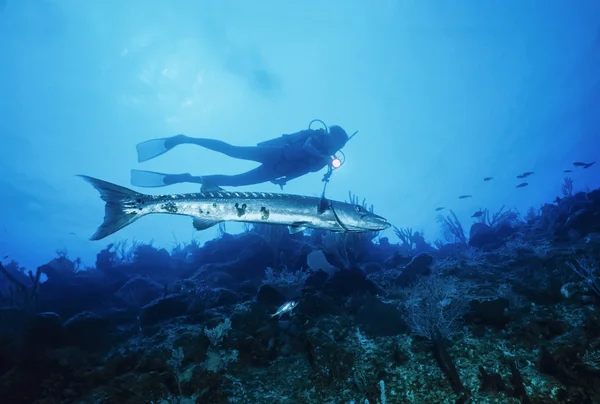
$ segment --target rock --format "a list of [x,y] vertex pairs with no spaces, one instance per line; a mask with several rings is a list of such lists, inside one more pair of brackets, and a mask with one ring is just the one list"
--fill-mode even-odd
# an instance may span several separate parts
[[580,346],[568,344],[559,346],[551,353],[543,344],[540,351],[540,357],[538,361],[537,366],[540,372],[554,377],[566,386],[578,387],[586,391],[595,391],[600,375],[600,370],[584,363],[582,358],[584,357],[585,348]]
[[471,226],[469,238],[469,246],[485,250],[492,250],[501,247],[506,239],[515,233],[517,231],[508,223],[501,223],[497,226],[491,227],[483,223],[475,223]]
[[23,330],[27,328],[26,320],[26,316],[23,311],[13,307],[0,307],[0,375],[4,375],[9,370],[18,363],[21,341],[16,340],[15,335],[22,335]]
[[403,320],[400,312],[395,306],[381,302],[378,298],[372,296],[364,299],[363,304],[358,311],[355,319],[365,333],[373,337],[377,337],[394,336],[408,331],[408,328]]
[[424,236],[418,232],[413,233],[413,242],[415,245],[415,250],[420,253],[423,253],[432,252],[435,250],[430,244],[426,242]]
[[[306,332],[306,341],[303,345],[310,365],[313,371],[313,376],[312,380],[314,387],[317,391],[329,391],[333,383],[342,383],[353,377],[353,366],[355,362],[355,355],[343,344],[341,344],[331,336],[331,326],[325,327],[313,327]],[[322,369],[328,369],[328,372],[318,371]]]
[[111,335],[114,330],[109,319],[91,312],[82,312],[67,320],[64,324],[66,339],[67,344],[79,347],[83,350],[93,352],[103,350],[109,346],[112,340]]
[[491,392],[496,393],[506,391],[506,385],[500,374],[494,372],[488,373],[480,364],[479,369],[480,388],[479,391],[482,392]]
[[286,300],[285,296],[273,287],[266,284],[262,284],[259,288],[257,295],[257,302],[262,305],[266,307],[270,307],[279,306],[285,302]]
[[206,299],[206,307],[209,309],[225,306],[232,306],[238,303],[240,299],[237,293],[225,288],[219,288],[215,289],[209,289],[204,296]]
[[406,255],[399,252],[394,252],[391,256],[384,261],[383,266],[386,269],[390,269],[399,267],[407,264],[411,261],[411,257]]
[[490,300],[473,300],[470,304],[470,311],[465,316],[465,321],[473,324],[480,325],[484,327],[492,327],[498,329],[503,329],[511,319],[505,313],[509,306],[509,300],[502,298],[497,298]]
[[273,265],[273,247],[269,245],[265,237],[253,232],[248,232],[236,235],[225,234],[220,238],[206,242],[199,252],[195,264],[202,267],[208,264],[214,264],[216,268],[228,274],[233,281],[260,280],[264,279],[264,269],[268,266]]
[[600,228],[600,212],[595,211],[587,208],[583,208],[573,212],[566,220],[565,225],[569,230],[573,230],[581,235],[585,235],[599,228]]
[[57,348],[65,343],[66,332],[63,326],[63,321],[58,314],[51,312],[46,312],[44,313],[39,313],[33,316],[27,329],[25,336],[26,345],[32,349],[41,350]]
[[323,271],[318,271],[316,272],[312,272],[308,277],[305,282],[305,288],[311,289],[317,291],[322,289],[324,285],[327,281],[329,277],[329,274]]
[[187,295],[181,294],[172,294],[162,298],[158,299],[144,306],[140,315],[140,326],[145,327],[155,325],[163,321],[186,315],[188,311],[190,303]]
[[156,281],[162,283],[168,281],[171,277],[170,275],[174,269],[175,263],[171,258],[169,252],[163,248],[159,249],[147,244],[141,244],[136,247],[134,254],[134,260],[132,264],[126,265],[130,271],[134,273],[151,276]]
[[380,273],[383,269],[381,264],[377,262],[368,262],[361,265],[361,268],[366,275],[377,273]]
[[327,315],[341,315],[342,311],[336,302],[329,296],[321,294],[312,293],[308,293],[303,296],[302,301],[298,308],[301,313],[311,318],[316,318]]
[[332,277],[328,279],[323,288],[323,292],[339,302],[345,298],[352,296],[358,296],[366,294],[376,295],[378,291],[377,287],[372,281],[368,280],[362,270],[354,268],[337,271]]
[[587,200],[591,201],[596,207],[600,207],[600,189],[596,189],[586,194],[586,196]]
[[469,245],[476,248],[482,248],[487,245],[494,243],[496,241],[494,232],[491,227],[483,223],[474,223],[470,229],[469,241]]
[[241,285],[240,284],[236,290],[240,295],[241,300],[244,301],[252,300],[256,296],[258,292],[258,288],[256,284],[254,282],[250,281],[245,281]]
[[158,283],[149,278],[137,275],[130,279],[117,291],[115,295],[120,302],[126,307],[139,308],[156,299],[164,293],[164,287]]
[[410,262],[400,269],[401,273],[395,277],[394,282],[402,286],[406,286],[411,284],[415,282],[418,276],[429,275],[431,271],[430,272],[430,267],[434,260],[432,256],[426,253],[422,253],[415,256]]
[[201,284],[216,287],[231,287],[235,285],[235,282],[229,273],[230,263],[209,263],[200,267],[196,272],[191,279],[197,284]]

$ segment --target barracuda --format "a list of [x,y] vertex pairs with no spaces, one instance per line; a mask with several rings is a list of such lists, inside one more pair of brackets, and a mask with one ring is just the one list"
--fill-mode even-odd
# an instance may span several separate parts
[[127,226],[143,216],[150,214],[166,214],[192,216],[193,226],[198,230],[204,230],[225,221],[265,224],[287,225],[292,234],[309,228],[327,230],[337,232],[360,232],[383,231],[392,225],[384,218],[366,210],[363,206],[320,198],[287,194],[256,192],[229,192],[217,187],[204,187],[200,193],[164,195],[151,195],[143,194],[115,184],[87,176],[79,175],[100,193],[101,199],[106,202],[104,220],[90,240],[100,240]]

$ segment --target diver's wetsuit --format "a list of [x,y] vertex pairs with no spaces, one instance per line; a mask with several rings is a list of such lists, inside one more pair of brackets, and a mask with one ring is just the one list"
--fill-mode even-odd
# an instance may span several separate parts
[[285,181],[304,175],[310,172],[316,172],[327,166],[330,161],[327,155],[315,156],[304,150],[303,146],[308,136],[317,134],[319,131],[309,130],[288,136],[297,138],[289,142],[284,139],[279,138],[249,147],[232,145],[216,139],[194,138],[188,138],[184,143],[198,145],[234,158],[262,163],[259,167],[243,173],[234,175],[218,175],[192,176],[188,174],[181,174],[165,175],[164,180],[165,186],[182,182],[207,183],[219,186],[244,186],[273,181],[285,176]]

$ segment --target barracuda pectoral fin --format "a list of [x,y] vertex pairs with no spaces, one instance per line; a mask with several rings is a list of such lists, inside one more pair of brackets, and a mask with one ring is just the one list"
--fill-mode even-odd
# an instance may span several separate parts
[[307,229],[306,224],[307,226],[307,222],[296,222],[288,226],[289,233],[292,234],[298,233],[303,231]]
[[221,220],[216,220],[212,218],[194,218],[193,221],[193,226],[196,230],[201,231],[205,230],[214,226],[223,221]]

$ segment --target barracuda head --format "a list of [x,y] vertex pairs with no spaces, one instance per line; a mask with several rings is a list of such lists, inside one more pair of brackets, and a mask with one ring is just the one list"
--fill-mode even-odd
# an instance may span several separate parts
[[391,225],[386,219],[369,211],[361,205],[352,204],[332,201],[331,206],[330,206],[340,226],[346,231],[354,232],[371,231],[382,231],[390,227]]

